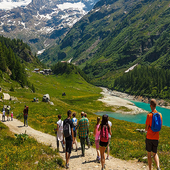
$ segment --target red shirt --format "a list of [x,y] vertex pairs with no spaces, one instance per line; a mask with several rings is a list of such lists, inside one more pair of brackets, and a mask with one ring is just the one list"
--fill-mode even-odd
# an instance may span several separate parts
[[[146,137],[148,139],[155,140],[159,140],[159,132],[153,132],[151,129],[152,121],[153,113],[148,113],[146,121],[146,125],[148,125],[149,126]],[[159,112],[161,119],[162,121],[162,116]],[[152,112],[157,113],[157,111],[155,110]]]

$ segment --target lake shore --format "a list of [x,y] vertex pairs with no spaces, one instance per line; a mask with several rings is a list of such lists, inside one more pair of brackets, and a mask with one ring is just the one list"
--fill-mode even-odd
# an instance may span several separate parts
[[[101,87],[102,91],[103,90],[101,93],[103,96],[103,98],[97,100],[104,102],[102,103],[104,103],[109,106],[114,106],[118,107],[118,109],[116,112],[126,114],[137,114],[147,112],[147,111],[140,108],[134,105],[132,102],[131,102],[127,100],[132,100],[142,102],[149,103],[149,100],[151,99],[144,97],[140,96],[136,96],[130,95],[126,93],[120,92],[113,90],[113,91],[106,88]],[[156,99],[158,106],[164,107],[165,108],[170,109],[170,103],[168,103],[162,99]],[[119,108],[119,107],[123,106],[131,110],[129,111],[124,111],[120,109]]]
[[[132,99],[130,96],[127,98],[123,97],[119,96],[113,91],[109,90],[106,88],[101,87],[102,90],[104,90],[100,93],[104,96],[101,98],[97,100],[104,102],[102,103],[104,103],[109,106],[113,106],[117,108],[116,112],[126,114],[137,114],[146,112],[148,112],[134,105],[132,102],[128,101],[129,100],[133,100]],[[122,106],[128,109],[128,111],[125,111],[121,109]],[[129,99],[127,100],[125,99]]]

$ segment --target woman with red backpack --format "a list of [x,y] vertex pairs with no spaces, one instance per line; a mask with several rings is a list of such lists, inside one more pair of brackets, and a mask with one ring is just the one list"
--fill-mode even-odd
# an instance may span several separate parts
[[100,141],[99,143],[100,147],[101,163],[102,167],[101,170],[104,170],[105,166],[105,151],[108,145],[109,137],[109,132],[111,136],[112,135],[110,125],[109,127],[108,121],[108,117],[107,115],[103,115],[102,117],[102,121],[99,127],[100,135]]

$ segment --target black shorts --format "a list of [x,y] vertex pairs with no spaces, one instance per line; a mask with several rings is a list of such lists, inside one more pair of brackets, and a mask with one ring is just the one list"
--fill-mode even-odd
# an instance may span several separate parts
[[104,142],[100,141],[99,144],[101,147],[107,147],[108,143],[109,142]]
[[77,130],[73,131],[74,135],[75,138],[77,135],[77,131],[75,131]]
[[66,140],[66,153],[67,151],[70,155],[71,154],[72,142],[72,140]]
[[157,140],[151,140],[146,138],[146,142],[145,140],[146,144],[146,149],[148,152],[152,152],[151,151],[155,153],[157,153],[157,149],[159,141]]

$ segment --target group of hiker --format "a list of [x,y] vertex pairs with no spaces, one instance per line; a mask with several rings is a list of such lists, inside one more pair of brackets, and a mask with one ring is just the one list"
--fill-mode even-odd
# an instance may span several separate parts
[[[10,116],[10,106],[4,106],[2,110],[2,122],[5,122],[5,115],[7,112],[7,121],[10,121],[9,114]],[[24,120],[24,126],[27,125],[28,127],[28,121],[27,120],[28,116],[28,112],[29,108],[28,110],[29,107],[25,105],[23,112]],[[13,112],[11,112],[11,121],[13,121]]]
[[[69,109],[67,112],[67,117],[63,122],[61,119],[61,115],[58,115],[57,129],[55,129],[57,132],[57,150],[59,150],[59,141],[60,141],[63,148],[63,152],[65,152],[66,156],[66,168],[69,168],[69,161],[72,149],[73,149],[73,145],[74,143],[76,148],[75,151],[77,151],[77,139],[76,141],[77,133],[78,130],[78,136],[80,140],[82,155],[80,156],[84,157],[85,155],[85,145],[86,141],[89,149],[90,146],[89,136],[89,121],[87,118],[87,114],[83,112],[81,112],[81,119],[78,121],[76,117],[76,113],[72,113]],[[158,113],[156,109],[156,100],[151,98],[150,103],[151,112],[147,114],[146,124],[145,131],[147,132],[146,137],[146,149],[148,157],[148,160],[149,170],[151,170],[152,166],[152,160],[151,153],[153,153],[153,157],[155,161],[157,168],[157,170],[160,170],[159,158],[157,152],[159,137],[159,131],[161,130],[162,124],[162,117],[161,113]],[[94,130],[93,134],[95,138],[95,142],[97,154],[97,159],[96,157],[97,162],[101,162],[101,166],[102,166],[101,170],[105,170],[105,152],[107,148],[107,155],[106,159],[109,159],[109,153],[110,149],[109,147],[112,133],[111,130],[112,123],[109,120],[109,118],[107,114],[106,114],[102,116],[102,121],[100,117],[97,117],[97,121]]]
[[[10,112],[10,106],[5,106],[7,107],[4,106],[2,110],[2,122],[5,122],[5,115],[7,112],[7,121],[10,121],[10,116],[9,118]],[[11,121],[13,121],[13,112],[11,112]]]
[[[85,145],[87,142],[88,148],[90,148],[89,131],[89,121],[87,117],[87,113],[81,112],[81,119],[78,121],[76,117],[76,113],[74,111],[73,115],[69,109],[67,112],[67,117],[63,122],[61,119],[61,115],[58,115],[57,128],[55,129],[57,132],[57,150],[59,150],[59,141],[60,141],[64,152],[66,153],[66,168],[69,168],[69,161],[71,152],[73,148],[74,143],[75,145],[75,151],[77,152],[78,147],[77,146],[77,139],[76,141],[77,134],[77,130],[78,132],[78,136],[80,140],[82,154],[80,155],[85,158]],[[111,136],[111,128],[112,124],[109,120],[108,115],[103,115],[102,120],[103,121],[100,121],[100,117],[97,118],[97,122],[95,127],[94,129],[95,145],[96,143],[97,156],[96,160],[99,162],[101,161],[102,168],[104,169],[105,163],[105,158],[104,154],[106,147],[107,149],[107,159],[109,159],[109,147]],[[100,146],[100,153],[99,150],[99,144]]]

